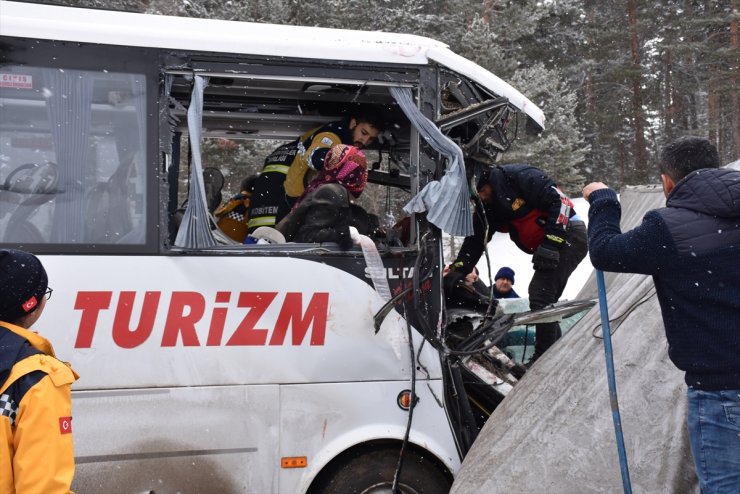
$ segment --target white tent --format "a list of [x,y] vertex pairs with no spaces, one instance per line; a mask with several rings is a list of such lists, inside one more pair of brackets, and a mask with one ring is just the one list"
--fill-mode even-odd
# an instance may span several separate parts
[[[467,456],[451,490],[453,494],[488,493],[613,493],[623,491],[608,389],[603,342],[601,338],[600,311],[598,304],[534,365],[491,416]],[[659,306],[651,278],[643,275],[605,273],[619,404],[633,491],[648,493],[690,493],[698,491],[686,429],[686,388],[682,373],[670,363]],[[645,211],[665,205],[661,188],[644,186],[625,189],[622,193],[622,229],[629,229],[640,223]],[[593,273],[577,298],[596,298],[597,292]]]

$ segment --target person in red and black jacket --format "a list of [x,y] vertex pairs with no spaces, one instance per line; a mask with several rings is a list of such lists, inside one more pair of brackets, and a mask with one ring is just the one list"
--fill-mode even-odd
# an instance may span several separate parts
[[[453,290],[476,265],[495,231],[508,233],[516,245],[522,250],[532,255],[535,273],[529,287],[529,303],[532,310],[540,309],[558,301],[572,273],[587,254],[587,231],[584,221],[575,213],[572,202],[558,187],[555,181],[539,168],[526,164],[499,165],[483,171],[476,187],[481,205],[474,215],[474,234],[465,239],[451,270],[445,278],[445,291]],[[536,325],[535,351],[530,364],[544,353],[561,335],[559,324],[555,322]]]

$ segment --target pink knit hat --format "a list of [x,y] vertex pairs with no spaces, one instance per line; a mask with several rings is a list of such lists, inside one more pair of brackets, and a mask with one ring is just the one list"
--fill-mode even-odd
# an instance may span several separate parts
[[331,170],[339,167],[348,161],[351,161],[365,169],[367,168],[366,158],[360,149],[354,146],[342,144],[339,144],[332,147],[327,153],[324,159],[324,170]]

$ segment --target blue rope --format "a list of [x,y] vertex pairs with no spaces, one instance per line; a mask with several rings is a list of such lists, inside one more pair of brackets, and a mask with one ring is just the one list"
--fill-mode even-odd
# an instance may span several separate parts
[[613,360],[611,337],[604,276],[602,270],[596,270],[596,276],[601,314],[603,339],[604,343],[609,391],[611,408],[619,456],[622,480],[625,494],[630,494],[632,493],[625,447],[624,442],[617,396],[616,383]]

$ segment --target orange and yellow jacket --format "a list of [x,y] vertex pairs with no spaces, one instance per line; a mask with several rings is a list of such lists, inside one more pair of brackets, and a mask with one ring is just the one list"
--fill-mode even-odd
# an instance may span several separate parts
[[312,169],[317,171],[323,169],[324,159],[330,148],[338,144],[352,144],[352,134],[346,121],[329,122],[323,126],[308,132],[299,139],[297,144],[298,150],[286,174],[284,188],[287,196],[295,199],[302,195],[305,189],[307,172]]
[[19,326],[0,321],[0,494],[41,493],[46,494],[69,493],[74,474],[74,460],[71,405],[71,385],[78,377],[75,371],[67,364],[56,359],[52,346],[45,338]]

